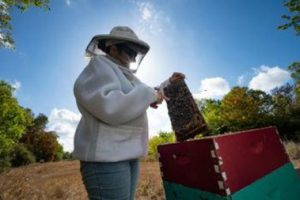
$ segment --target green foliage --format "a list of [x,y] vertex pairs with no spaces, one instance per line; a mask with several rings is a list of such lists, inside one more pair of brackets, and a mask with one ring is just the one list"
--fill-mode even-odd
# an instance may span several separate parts
[[295,62],[291,64],[288,68],[291,72],[291,76],[297,84],[300,84],[300,62]]
[[[273,90],[271,94],[267,94],[262,91],[249,89],[245,87],[235,87],[231,89],[231,91],[220,100],[204,100],[198,101],[198,105],[205,118],[210,130],[210,134],[218,134],[226,132],[243,130],[273,125],[277,127],[282,138],[292,140],[300,140],[300,106],[295,89],[297,84],[293,85],[287,84]],[[299,71],[294,69],[294,76],[299,82]]]
[[[4,81],[0,81],[0,160],[5,160],[4,165],[7,166],[7,162],[9,162],[9,155],[16,143],[18,142],[25,130],[28,125],[32,124],[32,119],[30,113],[27,109],[22,108],[19,104],[17,100],[13,95],[14,88],[10,85]],[[1,164],[0,167],[1,169]]]
[[227,132],[261,127],[269,124],[271,119],[269,114],[272,108],[272,100],[271,96],[262,91],[256,90],[252,90],[245,87],[235,87],[231,89],[231,91],[220,100],[205,99],[197,102],[200,110],[203,114],[205,119],[208,124],[209,130],[209,135],[216,134],[221,134]]
[[204,99],[205,100],[198,101],[197,105],[198,103],[199,108],[203,115],[208,125],[209,123],[209,128],[210,134],[215,134],[220,133],[220,130],[219,130],[224,124],[224,123],[221,117],[221,102],[220,100]]
[[36,130],[43,130],[45,129],[48,122],[48,117],[41,113],[34,119],[34,124],[33,128]]
[[11,140],[12,142],[17,141],[20,137],[25,128],[24,124],[25,122],[25,118],[23,109],[20,107],[17,101],[13,96],[13,90],[14,90],[10,85],[3,81],[1,81],[0,84],[0,123],[1,121],[0,127],[0,131],[1,135],[5,135],[6,138]]
[[5,156],[6,157],[2,157],[0,160],[0,173],[5,172],[3,171],[9,170],[9,169],[11,166],[10,158],[9,156]]
[[58,146],[56,151],[55,158],[55,159],[53,160],[58,161],[62,160],[64,155],[63,146],[62,145],[58,143]]
[[73,153],[68,152],[64,152],[63,157],[64,160],[74,160],[74,158]]
[[246,129],[262,127],[270,123],[270,116],[269,114],[272,108],[272,100],[271,96],[262,91],[256,90],[252,90],[245,87],[235,87],[221,100],[210,100],[212,99],[201,100],[199,106],[202,112],[210,130],[210,134],[218,134],[230,131],[234,131]]
[[33,154],[26,148],[24,144],[17,144],[14,148],[12,153],[11,160],[12,166],[15,167],[25,165],[27,165],[35,162],[35,158]]
[[175,142],[175,134],[172,132],[160,132],[158,136],[156,136],[152,137],[149,141],[148,152],[148,157],[151,159],[157,159],[157,146],[161,144],[167,143],[171,143]]
[[0,171],[11,166],[18,166],[28,164],[34,162],[36,157],[37,160],[49,161],[60,160],[64,157],[63,146],[59,144],[55,132],[48,132],[44,130],[49,119],[43,114],[39,114],[36,118],[30,109],[25,109],[20,106],[17,100],[13,95],[14,88],[4,81],[0,81]]
[[295,83],[295,92],[297,105],[300,106],[300,62],[295,62],[291,64],[288,68],[291,73],[291,77],[292,77]]
[[243,129],[248,129],[261,127],[267,125],[269,122],[268,114],[272,106],[271,97],[262,91],[247,89],[249,88],[234,87],[223,99],[221,103],[221,117],[224,124],[230,131],[235,131]]
[[17,9],[23,12],[29,8],[30,7],[36,7],[41,8],[47,10],[49,10],[49,0],[1,0],[0,3],[0,48],[15,48],[15,45],[14,40],[12,36],[12,27],[10,23],[10,22],[12,18],[10,13],[13,9]]
[[278,29],[283,30],[285,30],[291,27],[295,30],[297,35],[300,35],[300,0],[290,0],[284,2],[284,6],[287,7],[290,13],[290,15],[282,15],[282,18],[287,21],[288,22],[282,25],[278,26]]
[[63,157],[63,149],[62,145],[59,144],[57,140],[57,136],[55,132],[49,132],[45,131],[46,124],[48,123],[48,118],[44,114],[40,114],[33,120],[33,124],[29,125],[26,129],[26,131],[22,138],[21,138],[20,142],[25,144],[28,149],[33,153],[38,161],[42,160],[47,162],[48,161],[54,161],[61,160]]
[[273,103],[272,114],[272,121],[274,125],[276,125],[282,137],[285,139],[299,140],[300,138],[300,109],[299,104],[297,101],[297,97],[295,94],[295,89],[296,85],[293,86],[289,84],[287,84],[273,90],[272,93]]

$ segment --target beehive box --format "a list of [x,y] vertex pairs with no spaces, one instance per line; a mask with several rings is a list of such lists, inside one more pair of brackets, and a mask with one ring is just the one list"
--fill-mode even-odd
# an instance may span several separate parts
[[175,133],[177,141],[183,141],[193,137],[198,134],[207,130],[207,126],[204,119],[197,106],[190,91],[189,90],[183,78],[172,82],[168,86],[164,88],[164,93],[169,99],[167,102],[168,111],[173,129]]
[[257,129],[240,132],[196,140],[170,144],[166,144],[158,146],[160,168],[167,200],[194,200],[198,199],[215,200],[229,199],[234,200],[300,200],[300,180],[289,159],[279,137],[275,127],[266,127],[268,128]]

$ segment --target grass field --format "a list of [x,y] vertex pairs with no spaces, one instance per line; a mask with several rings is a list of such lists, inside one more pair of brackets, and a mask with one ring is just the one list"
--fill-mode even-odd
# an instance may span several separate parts
[[[13,169],[8,172],[0,174],[0,200],[19,200],[23,199],[30,200],[53,200],[57,199],[72,200],[83,200],[87,199],[87,195],[81,180],[81,177],[79,171],[79,161],[62,161],[60,162],[55,162],[40,164],[35,164],[23,167]],[[157,162],[141,162],[141,171],[136,194],[136,199],[141,200],[160,200],[164,199],[164,194],[159,170],[159,166]]]
[[[0,174],[0,200],[54,200],[58,199],[65,200],[87,200],[87,195],[83,185],[79,171],[79,161],[61,161],[59,162],[53,162],[40,164],[38,163],[27,166],[11,169],[10,171]],[[159,165],[158,162],[150,162],[142,161],[141,166],[140,175],[136,192],[136,200],[164,200],[164,192],[160,175]],[[300,145],[292,143],[285,143],[285,146],[290,157],[300,176]]]
[[[50,200],[62,199],[67,200],[84,200],[88,198],[84,188],[79,171],[79,161],[62,161],[60,162],[56,162],[40,164],[35,164],[24,167],[16,168],[4,173],[0,174],[0,199],[3,200]],[[160,200],[164,199],[164,193],[159,170],[159,166],[157,162],[141,162],[141,172],[136,193],[136,200]],[[294,164],[300,167],[300,161],[295,159]]]

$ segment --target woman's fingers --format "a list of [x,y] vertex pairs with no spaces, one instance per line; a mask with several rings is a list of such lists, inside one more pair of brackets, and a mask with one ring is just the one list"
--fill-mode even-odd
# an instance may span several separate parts
[[166,96],[165,95],[163,92],[164,91],[159,90],[158,92],[157,90],[157,104],[161,104],[163,101],[164,100],[168,101],[170,99]]
[[162,93],[162,96],[164,100],[168,101],[169,99],[170,98],[164,95],[166,94]]

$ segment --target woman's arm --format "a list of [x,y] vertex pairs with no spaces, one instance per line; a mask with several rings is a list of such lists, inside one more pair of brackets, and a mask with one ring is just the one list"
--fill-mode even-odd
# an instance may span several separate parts
[[106,123],[113,125],[120,125],[132,120],[144,113],[151,103],[156,102],[156,91],[153,89],[142,83],[136,86],[128,93],[123,92],[117,76],[111,67],[107,65],[107,63],[97,57],[96,57],[91,60],[89,64],[75,82],[74,91],[75,96],[78,103],[95,117]]

